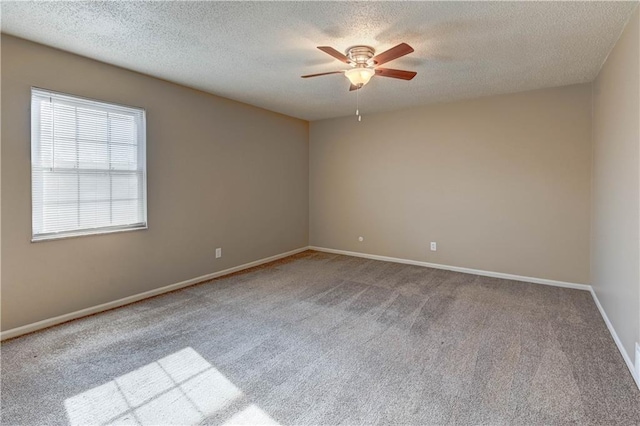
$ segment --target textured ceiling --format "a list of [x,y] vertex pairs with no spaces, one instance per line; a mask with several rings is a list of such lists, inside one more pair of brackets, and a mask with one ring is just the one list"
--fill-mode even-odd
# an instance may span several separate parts
[[410,82],[376,76],[359,94],[362,114],[460,99],[592,81],[638,2],[259,2],[2,2],[1,6],[3,32],[292,116],[312,120],[354,114],[356,93],[348,91],[348,81],[340,74],[302,80],[299,75],[344,69],[345,65],[316,49],[317,45],[330,45],[341,51],[354,44],[370,44],[379,52],[405,41],[415,48],[414,53],[384,66],[418,71],[418,75]]

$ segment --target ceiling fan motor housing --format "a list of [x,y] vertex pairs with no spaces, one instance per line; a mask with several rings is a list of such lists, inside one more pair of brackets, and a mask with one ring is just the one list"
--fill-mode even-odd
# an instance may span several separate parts
[[359,45],[357,46],[352,46],[346,50],[346,55],[350,60],[354,66],[360,67],[373,65],[374,63],[372,59],[375,54],[375,49],[369,46]]

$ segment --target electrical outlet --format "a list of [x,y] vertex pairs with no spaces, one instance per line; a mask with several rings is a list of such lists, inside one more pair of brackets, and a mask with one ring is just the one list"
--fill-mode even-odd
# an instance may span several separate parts
[[220,248],[216,248],[215,253],[215,258],[217,259],[222,257],[222,249]]
[[437,246],[436,242],[431,242],[430,245],[430,250],[433,251],[437,251]]

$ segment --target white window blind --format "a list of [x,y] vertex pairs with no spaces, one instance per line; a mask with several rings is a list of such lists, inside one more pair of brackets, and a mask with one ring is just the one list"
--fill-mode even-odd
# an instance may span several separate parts
[[32,88],[31,118],[32,190],[32,240],[36,240],[146,228],[147,224],[146,195],[145,110],[138,108],[121,106]]

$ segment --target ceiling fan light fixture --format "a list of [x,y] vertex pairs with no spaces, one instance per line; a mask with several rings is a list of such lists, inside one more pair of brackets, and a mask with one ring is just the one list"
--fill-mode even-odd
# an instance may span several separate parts
[[375,74],[374,70],[370,68],[358,67],[345,71],[345,75],[354,86],[360,87],[366,85],[370,81],[371,77]]

